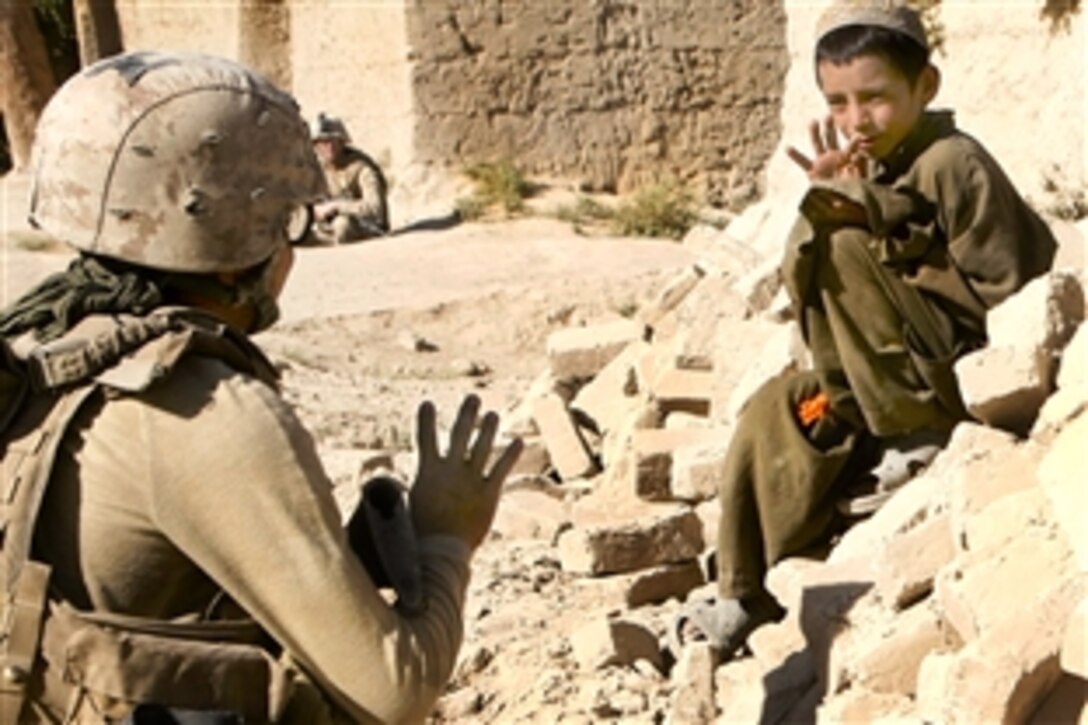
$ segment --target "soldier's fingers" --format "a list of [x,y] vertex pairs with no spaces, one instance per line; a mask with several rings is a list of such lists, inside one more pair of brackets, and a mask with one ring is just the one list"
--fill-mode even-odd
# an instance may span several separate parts
[[789,146],[786,150],[787,155],[803,170],[807,172],[811,170],[813,166],[813,161],[793,146]]
[[506,449],[493,466],[490,472],[488,472],[486,480],[488,487],[500,487],[513,468],[521,454],[524,446],[522,439],[516,438],[508,445]]
[[498,414],[489,411],[483,418],[470,454],[470,464],[473,470],[482,471],[491,452],[499,421]]
[[420,460],[433,460],[438,454],[436,424],[436,414],[434,405],[428,400],[419,405],[417,413],[417,424],[416,428],[417,444]]
[[819,121],[814,120],[810,124],[809,128],[810,136],[814,151],[817,156],[823,155],[827,150],[823,140]]
[[829,150],[839,150],[839,142],[837,132],[832,117],[829,116],[824,119],[824,136],[826,141],[826,145]]
[[477,415],[480,405],[480,399],[474,395],[467,395],[460,408],[450,435],[450,442],[447,454],[452,461],[462,461],[467,451],[468,442],[475,424]]

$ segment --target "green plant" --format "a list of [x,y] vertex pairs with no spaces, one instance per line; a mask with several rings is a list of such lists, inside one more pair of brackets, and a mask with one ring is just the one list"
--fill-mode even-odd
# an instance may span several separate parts
[[640,190],[630,199],[622,203],[614,213],[613,228],[620,234],[681,239],[698,220],[693,195],[687,188],[674,182],[652,184]]
[[472,198],[482,211],[494,207],[500,207],[508,216],[524,210],[524,199],[532,193],[532,186],[517,167],[509,160],[476,164],[465,169],[465,175],[474,182],[475,187]]

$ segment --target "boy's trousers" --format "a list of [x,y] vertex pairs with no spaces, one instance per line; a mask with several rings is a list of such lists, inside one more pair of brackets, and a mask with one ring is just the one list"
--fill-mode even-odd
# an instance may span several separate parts
[[[717,556],[720,595],[741,598],[761,592],[767,567],[820,542],[836,523],[835,504],[842,491],[873,463],[873,438],[905,434],[921,429],[947,431],[966,416],[952,370],[953,361],[968,347],[958,336],[950,317],[917,289],[902,281],[897,274],[877,261],[868,231],[847,227],[813,240],[812,279],[799,311],[813,360],[813,371],[786,373],[767,382],[750,398],[740,416],[726,461],[719,493],[722,510]],[[799,405],[823,392],[831,407],[822,417],[806,425],[799,419]]]

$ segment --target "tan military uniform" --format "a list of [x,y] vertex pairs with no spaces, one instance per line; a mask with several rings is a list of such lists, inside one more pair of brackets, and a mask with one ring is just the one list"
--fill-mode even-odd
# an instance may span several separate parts
[[[39,517],[33,557],[53,566],[50,599],[66,613],[73,609],[94,615],[136,617],[145,622],[199,622],[240,609],[253,618],[265,634],[269,656],[280,659],[274,672],[278,714],[284,722],[374,721],[415,722],[425,718],[449,677],[462,635],[462,605],[468,578],[469,551],[461,542],[443,536],[420,541],[427,611],[409,618],[387,604],[349,547],[312,439],[271,385],[217,357],[189,353],[176,360],[169,375],[137,393],[89,397],[65,433]],[[34,710],[45,720],[69,708],[77,721],[101,722],[111,703],[144,691],[153,702],[156,689],[117,662],[141,650],[131,644],[90,648],[91,636],[72,624],[72,616],[55,616],[43,635],[43,653],[49,664]],[[207,693],[186,692],[189,699],[215,698],[215,687],[230,681],[231,653],[224,649],[213,661],[223,676],[207,683]],[[153,680],[166,666],[149,659],[142,675]],[[71,335],[103,325],[103,318],[87,318]],[[164,350],[178,349],[168,336],[157,343]],[[231,702],[264,695],[233,692]],[[222,607],[222,591],[233,604]]]
[[[892,436],[924,429],[945,431],[967,417],[951,367],[960,355],[985,343],[985,312],[1049,267],[1057,245],[1047,227],[1023,201],[995,161],[975,140],[955,130],[950,114],[927,113],[897,151],[865,181],[823,183],[811,189],[790,239],[782,272],[814,359],[814,371],[775,378],[757,391],[742,414],[727,461],[720,493],[723,512],[718,543],[719,588],[723,597],[745,597],[760,591],[766,567],[817,542],[834,521],[834,502],[843,485],[866,466],[864,442],[872,436]],[[868,228],[838,227],[820,217],[814,195],[837,193],[864,206]],[[806,426],[798,419],[798,405],[821,391],[830,398],[832,415]]]
[[366,154],[350,145],[343,148],[343,157],[338,165],[321,164],[329,189],[329,198],[336,202],[338,215],[329,222],[316,222],[313,232],[321,243],[339,244],[379,236],[389,231],[386,182],[379,166]]

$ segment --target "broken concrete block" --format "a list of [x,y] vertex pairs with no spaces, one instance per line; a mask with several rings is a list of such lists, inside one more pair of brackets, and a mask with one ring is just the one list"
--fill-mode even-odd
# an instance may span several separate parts
[[675,450],[672,457],[671,480],[672,496],[680,500],[698,502],[716,497],[723,477],[725,460],[728,450],[729,434],[725,433],[721,442],[706,446],[684,446]]
[[628,345],[614,358],[588,383],[580,389],[570,404],[570,409],[584,415],[602,435],[618,428],[622,421],[642,404],[638,396],[639,391],[635,368],[637,360],[649,350],[649,343],[638,341]]
[[666,284],[652,301],[640,311],[639,316],[642,323],[651,326],[655,325],[667,314],[676,308],[691,292],[705,276],[705,270],[697,264],[686,268]]
[[566,328],[551,334],[548,338],[546,346],[552,374],[559,380],[573,380],[591,378],[597,374],[630,343],[644,339],[646,326],[634,320],[622,319],[613,322],[581,327]]
[[651,395],[664,416],[678,411],[703,416],[709,415],[714,383],[714,374],[708,371],[671,369],[658,374],[651,388]]
[[1088,681],[1088,600],[1084,600],[1079,605],[1067,623],[1062,645],[1060,659],[1061,667],[1065,672],[1076,675]]
[[665,417],[662,427],[669,430],[709,429],[714,426],[713,422],[707,417],[683,412],[671,412]]
[[790,688],[803,687],[807,688],[816,678],[815,664],[812,659],[812,654],[807,648],[807,642],[795,612],[779,622],[765,625],[755,630],[749,637],[746,643],[755,658],[766,671],[780,669],[781,684],[785,685],[788,678]]
[[603,619],[597,618],[578,628],[569,638],[574,658],[582,670],[595,670],[613,666],[633,666],[637,660],[647,660],[657,669],[662,669],[662,657],[657,637],[651,630],[641,623],[628,619]]
[[556,540],[560,531],[569,524],[570,518],[565,503],[545,493],[527,490],[507,490],[502,495],[493,526],[493,531],[504,539],[534,539],[552,542]]
[[1078,569],[1083,572],[1088,571],[1088,538],[1085,534],[1088,529],[1088,497],[1084,484],[1085,462],[1085,445],[1088,440],[1088,414],[1081,414],[1059,432],[1039,467],[1039,476],[1045,493],[1051,504],[1053,515],[1075,553]]
[[[551,458],[543,440],[539,435],[522,438],[523,448],[510,474],[512,477],[519,476],[533,476],[545,473],[551,464]],[[509,445],[509,441],[500,441],[492,454],[492,463],[497,460],[506,450]]]
[[720,713],[718,723],[751,723],[766,722],[762,719],[765,701],[771,700],[766,695],[763,687],[757,685],[762,681],[763,669],[754,658],[744,658],[731,661],[717,669],[715,673],[715,698]]
[[920,603],[895,618],[882,632],[859,632],[852,645],[852,656],[847,664],[849,680],[873,692],[890,693],[915,697],[919,668],[928,655],[946,645],[946,637],[942,629],[940,618],[932,606]]
[[626,511],[613,511],[607,505],[604,510],[586,514],[586,498],[575,505],[575,527],[560,536],[558,544],[561,563],[565,571],[595,575],[630,572],[662,564],[675,563],[696,559],[703,549],[704,543],[701,522],[689,508],[681,506],[645,504]]
[[940,572],[935,580],[935,595],[939,614],[963,641],[969,643],[1002,622],[1020,617],[1035,606],[1031,593],[1047,591],[1054,583],[1068,578],[1075,570],[1071,552],[1066,542],[1044,525],[1033,525],[997,550],[972,552],[962,555]]
[[876,725],[883,723],[897,723],[912,720],[914,713],[914,703],[910,698],[896,693],[874,692],[863,687],[853,686],[843,692],[830,696],[817,708],[816,721],[818,725],[836,723],[868,723]]
[[958,545],[962,551],[994,551],[1003,546],[1028,528],[1050,518],[1049,506],[1044,491],[1038,486],[1034,486],[1020,492],[1008,495],[989,505],[980,512],[965,519],[959,534]]
[[677,663],[672,672],[671,679],[674,685],[670,711],[666,721],[675,725],[687,725],[710,724],[716,722],[716,708],[714,688],[715,670],[717,663],[717,653],[708,643],[692,643],[681,652]]
[[635,431],[631,443],[631,454],[634,458],[634,464],[631,468],[632,475],[631,488],[639,498],[649,501],[671,500],[675,498],[671,481],[674,453],[681,448],[704,447],[722,441],[726,433],[718,428],[677,430],[653,429]]
[[667,564],[640,570],[630,574],[618,574],[605,577],[581,580],[581,585],[603,591],[601,598],[623,608],[631,609],[650,604],[658,604],[674,598],[682,600],[694,589],[705,584],[705,579],[700,564],[695,559],[674,564]]
[[736,385],[728,401],[725,415],[727,420],[736,420],[748,399],[769,380],[778,376],[785,372],[799,369],[798,361],[794,356],[794,332],[790,326],[781,326],[760,349],[754,359],[749,359],[746,371]]
[[[987,628],[983,636],[968,644],[954,655],[945,672],[943,684],[928,681],[932,675],[923,664],[919,687],[919,710],[938,722],[959,723],[994,722],[1026,722],[1062,677],[1059,658],[1065,623],[1084,596],[1084,583],[1079,577],[1070,577],[1043,590],[1040,596],[1030,598],[1020,614]],[[1016,582],[1020,593],[1032,591],[1031,586]]]
[[1062,425],[1088,406],[1088,325],[1081,324],[1071,341],[1063,350],[1057,380],[1057,390],[1045,402],[1032,431],[1032,437],[1038,437],[1042,432]]
[[946,513],[930,519],[907,532],[891,539],[884,551],[880,566],[876,585],[878,596],[889,606],[897,610],[902,610],[925,596],[931,591],[936,573],[954,558],[956,553],[951,526],[951,516]]
[[980,421],[1023,435],[1029,432],[1044,401],[1054,389],[1060,353],[1084,317],[1084,292],[1075,276],[1068,272],[1052,272],[1033,281],[988,314],[987,325],[990,342],[987,348],[966,356],[956,363],[955,369],[968,410]]
[[771,257],[764,260],[749,272],[736,281],[735,288],[744,300],[746,305],[746,314],[751,317],[767,309],[775,298],[782,283],[780,267],[780,258]]
[[947,717],[946,691],[957,661],[957,656],[955,652],[934,651],[924,657],[918,669],[916,681],[916,693],[915,698],[917,715],[922,722],[931,723],[945,722]]
[[563,479],[577,478],[591,474],[596,471],[596,464],[592,457],[582,436],[569,413],[563,400],[556,394],[552,393],[536,399],[532,407],[533,417],[549,454],[552,463]]

